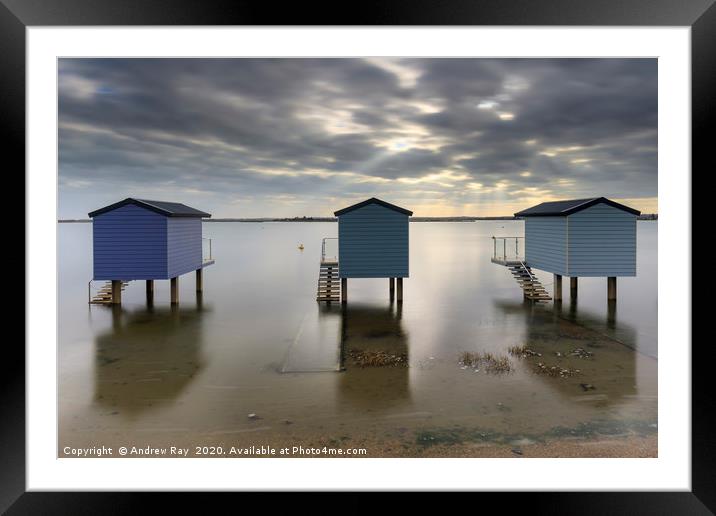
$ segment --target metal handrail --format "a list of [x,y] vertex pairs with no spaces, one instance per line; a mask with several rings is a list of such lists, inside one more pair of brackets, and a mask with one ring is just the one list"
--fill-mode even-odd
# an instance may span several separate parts
[[524,270],[532,281],[537,281],[537,278],[531,271],[524,261],[525,260],[520,260],[520,264],[521,264]]
[[[326,237],[322,239],[321,261],[322,263],[326,261],[325,259],[326,255],[326,241],[329,240],[338,240],[338,238],[336,237]],[[337,261],[337,255],[335,258],[336,258]]]
[[524,240],[524,236],[499,236],[501,237],[492,236],[493,242],[493,259],[498,259],[498,247],[497,240],[502,240],[502,259],[507,261],[507,241],[513,239],[514,239],[515,243],[515,252],[514,256],[515,260],[519,260],[520,256],[519,247],[519,241]]

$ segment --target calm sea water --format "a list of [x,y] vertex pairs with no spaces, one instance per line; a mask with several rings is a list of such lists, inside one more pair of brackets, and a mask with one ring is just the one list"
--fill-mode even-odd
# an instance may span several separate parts
[[[469,223],[410,223],[410,278],[405,281],[403,305],[389,302],[388,279],[349,280],[347,307],[326,306],[315,301],[321,238],[337,236],[336,223],[204,223],[204,236],[212,238],[215,264],[204,271],[204,294],[197,299],[193,273],[180,278],[180,306],[170,307],[168,281],[156,281],[154,306],[147,307],[144,282],[131,282],[125,291],[121,309],[87,304],[88,282],[92,274],[91,224],[59,224],[59,445],[64,446],[183,443],[188,445],[239,444],[345,443],[373,448],[376,455],[409,454],[433,442],[470,441],[522,442],[576,436],[655,431],[657,414],[657,222],[639,221],[637,278],[619,278],[617,306],[606,304],[606,278],[580,279],[578,301],[571,302],[566,278],[563,305],[524,303],[521,292],[506,268],[491,263],[492,235],[523,235],[523,223],[518,221],[484,221]],[[486,353],[508,358],[513,371],[501,374],[460,364],[463,352]],[[353,357],[365,351],[406,357],[407,366],[361,367]],[[521,358],[508,354],[511,346],[524,346],[540,355]],[[549,376],[543,368],[576,371],[573,376]],[[535,271],[551,292],[552,274]],[[581,357],[571,354],[579,348],[589,352]]]

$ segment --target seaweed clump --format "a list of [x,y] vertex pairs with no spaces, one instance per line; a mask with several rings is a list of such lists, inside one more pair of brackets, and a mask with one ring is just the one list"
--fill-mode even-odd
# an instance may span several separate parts
[[589,359],[593,357],[593,353],[582,348],[575,348],[570,354],[571,356],[575,356],[579,358],[584,358]]
[[369,367],[408,367],[408,358],[406,353],[392,354],[382,351],[361,351],[352,349],[348,351],[347,356],[354,364],[362,368]]
[[552,377],[560,377],[562,378],[576,376],[582,372],[578,369],[565,368],[558,366],[550,366],[541,362],[536,364],[534,371],[538,374],[543,374]]

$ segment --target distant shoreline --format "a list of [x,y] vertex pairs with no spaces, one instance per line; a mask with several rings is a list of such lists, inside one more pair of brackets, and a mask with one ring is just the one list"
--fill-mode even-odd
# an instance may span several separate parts
[[[203,222],[241,222],[245,223],[250,222],[258,223],[271,222],[336,222],[338,218],[332,217],[296,217],[292,218],[225,218],[203,219]],[[471,222],[487,220],[521,220],[513,216],[477,217],[463,216],[459,217],[411,217],[410,222]],[[59,219],[57,223],[91,223],[92,219]],[[637,217],[637,220],[658,220],[658,214],[642,214]]]

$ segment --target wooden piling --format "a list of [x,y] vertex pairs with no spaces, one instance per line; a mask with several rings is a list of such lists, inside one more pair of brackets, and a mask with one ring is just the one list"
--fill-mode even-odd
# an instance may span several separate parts
[[392,278],[389,278],[389,297],[390,301],[393,301],[395,297],[395,278],[390,277]]
[[553,274],[553,300],[556,302],[562,302],[562,276],[558,274]]
[[607,309],[607,327],[613,330],[616,326],[616,300],[608,300]]
[[170,292],[171,304],[178,304],[179,298],[178,277],[174,277],[170,279]]
[[397,301],[402,303],[403,299],[403,278],[397,278]]
[[122,285],[122,280],[112,280],[111,282],[112,304],[117,305],[121,305]]
[[200,268],[196,270],[196,291],[198,292],[202,292],[203,290],[203,270],[204,269]]
[[574,299],[578,298],[577,297],[578,291],[578,277],[570,277],[570,297]]
[[146,280],[146,295],[147,301],[150,305],[153,301],[154,295],[154,280]]
[[611,301],[612,300],[616,300],[617,296],[617,277],[607,277],[607,299]]
[[121,332],[122,326],[121,327],[122,317],[122,310],[121,305],[117,304],[111,305],[112,317],[112,326],[113,332],[117,333]]

